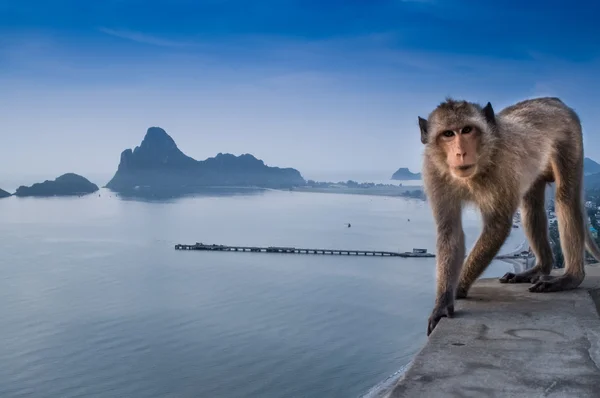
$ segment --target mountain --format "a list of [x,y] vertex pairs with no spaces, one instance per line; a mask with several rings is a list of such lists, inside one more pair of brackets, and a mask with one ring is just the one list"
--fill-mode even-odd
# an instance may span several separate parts
[[591,159],[585,156],[584,161],[584,175],[592,175],[590,174],[600,173],[600,164]]
[[392,175],[391,179],[394,180],[420,180],[421,178],[421,174],[419,173],[413,173],[407,168],[400,168]]
[[238,156],[220,153],[203,161],[198,161],[184,154],[177,146],[175,142],[161,127],[150,127],[140,145],[133,150],[127,149],[121,153],[119,166],[114,176],[105,186],[113,191],[128,194],[144,194],[177,195],[198,192],[207,187],[248,187],[271,188],[288,188],[305,185],[305,181],[298,170],[291,168],[271,167],[248,153]]
[[1,189],[0,190],[0,199],[3,198],[10,197],[11,195],[11,194]]
[[35,196],[68,196],[89,194],[99,190],[98,186],[81,176],[73,173],[67,173],[57,177],[54,181],[47,180],[41,183],[36,183],[29,187],[25,186],[20,186],[15,193],[15,195],[20,197]]

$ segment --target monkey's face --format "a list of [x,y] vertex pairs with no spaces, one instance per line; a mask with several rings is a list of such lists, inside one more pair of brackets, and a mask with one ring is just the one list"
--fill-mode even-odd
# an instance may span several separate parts
[[476,174],[477,170],[478,155],[480,131],[475,126],[469,125],[464,125],[459,128],[453,129],[444,129],[437,134],[436,140],[439,147],[445,154],[446,161],[448,168],[452,175],[458,178],[469,178]]
[[456,179],[466,181],[480,173],[484,173],[493,163],[493,154],[495,150],[496,134],[495,136],[496,121],[494,112],[490,103],[483,108],[473,103],[449,99],[441,104],[430,114],[428,119],[419,117],[418,121],[421,135],[421,141],[425,146],[425,159],[426,165],[432,167],[445,174],[449,174]]

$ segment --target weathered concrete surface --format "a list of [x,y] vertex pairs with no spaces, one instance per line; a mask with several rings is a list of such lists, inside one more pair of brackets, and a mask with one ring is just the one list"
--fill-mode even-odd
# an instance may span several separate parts
[[568,292],[546,293],[528,293],[529,284],[502,284],[496,279],[481,279],[473,287],[467,300],[458,300],[454,319],[443,318],[407,371],[385,397],[571,397],[575,398],[600,397],[600,318],[598,314],[600,307],[600,266],[595,265],[587,268],[586,279],[580,288]]

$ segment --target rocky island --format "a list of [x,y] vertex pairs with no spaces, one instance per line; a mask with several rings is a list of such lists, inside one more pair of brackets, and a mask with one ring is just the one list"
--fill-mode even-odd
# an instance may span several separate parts
[[11,195],[10,193],[1,189],[0,190],[0,199],[8,197],[12,196]]
[[70,196],[90,194],[99,190],[98,186],[81,176],[73,173],[67,173],[57,177],[54,181],[47,180],[41,183],[36,183],[29,187],[25,186],[20,186],[15,193],[15,196],[21,197],[36,196]]
[[394,180],[420,180],[421,178],[421,174],[419,173],[413,173],[407,168],[400,168],[392,175],[391,179]]
[[291,168],[271,167],[248,153],[238,156],[220,153],[214,157],[201,161],[196,160],[184,154],[177,146],[175,142],[161,127],[150,127],[140,145],[134,149],[126,149],[121,153],[119,166],[113,178],[106,184],[106,188],[118,193],[128,195],[155,196],[174,196],[201,192],[210,187],[287,189],[304,185],[305,181],[298,170]]

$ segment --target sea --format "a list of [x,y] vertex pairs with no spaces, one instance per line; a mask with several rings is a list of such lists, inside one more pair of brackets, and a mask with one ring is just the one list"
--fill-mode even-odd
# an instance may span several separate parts
[[[428,203],[414,199],[357,195],[264,191],[239,194],[217,193],[158,201],[122,198],[103,188],[95,194],[70,198],[7,198],[0,201],[0,397],[218,397],[229,398],[256,397],[371,397],[386,379],[401,372],[426,342],[426,323],[433,304],[435,287],[435,259],[415,258],[176,251],[174,245],[194,243],[369,250],[408,251],[419,247],[435,252],[435,235]],[[468,249],[472,246],[482,228],[479,213],[468,208],[463,217]],[[521,229],[515,229],[500,252],[514,251],[525,240]],[[483,277],[497,277],[513,269],[510,264],[494,260]]]

